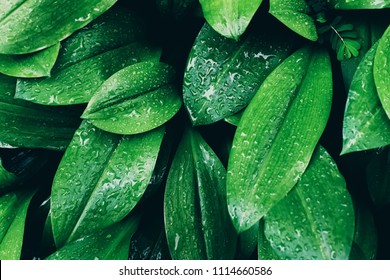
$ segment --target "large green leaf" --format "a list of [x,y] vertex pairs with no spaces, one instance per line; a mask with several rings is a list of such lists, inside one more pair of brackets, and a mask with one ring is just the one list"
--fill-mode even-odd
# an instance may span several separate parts
[[311,10],[309,6],[305,0],[270,0],[270,7],[269,12],[289,28],[298,34],[312,41],[316,41],[318,38],[317,31],[314,19],[310,16]]
[[216,33],[209,25],[205,24],[196,39],[188,59],[183,86],[184,101],[193,124],[198,125],[213,123],[236,113],[245,107],[249,103],[261,84],[271,71],[290,53],[292,46],[283,36],[263,32],[259,34],[252,32],[238,42],[227,39]]
[[34,104],[21,100],[17,100],[13,98],[16,82],[14,78],[8,77],[0,74],[0,142],[17,147],[40,148],[45,148],[59,150],[65,149],[72,137],[80,122],[79,117],[76,111],[57,108],[51,108]]
[[75,134],[61,161],[53,182],[51,201],[52,221],[54,237],[58,249],[66,242],[82,237],[102,228],[109,226],[123,219],[135,206],[142,196],[151,178],[164,134],[164,129],[155,130],[148,133],[131,136],[120,136],[101,131],[85,120]]
[[346,188],[345,180],[339,172],[335,163],[323,147],[319,147],[313,155],[311,162],[300,180],[291,192],[286,197],[270,210],[265,218],[265,235],[272,248],[281,259],[349,259],[354,233],[354,212],[351,198]]
[[305,170],[312,154],[325,127],[329,116],[332,97],[332,74],[329,56],[323,49],[317,49],[303,48],[289,57],[268,76],[244,112],[234,137],[233,145],[229,159],[227,181],[227,195],[229,211],[237,231],[242,232],[249,228],[262,217],[291,190]]
[[0,259],[5,260],[20,259],[21,252],[22,248],[27,210],[34,192],[25,190],[18,192],[12,192],[0,197]]
[[109,132],[121,134],[133,134],[145,132],[155,128],[165,123],[177,113],[181,106],[182,102],[175,83],[176,75],[174,68],[166,64],[151,62],[142,62],[125,68],[119,71],[106,80],[93,96],[82,116],[82,118],[90,120],[96,127]]
[[373,72],[376,88],[378,92],[379,98],[386,113],[389,119],[390,117],[390,67],[389,63],[390,57],[390,26],[389,26],[382,37],[379,41],[378,49],[375,55],[373,70]]
[[53,46],[41,51],[35,53],[22,55],[0,55],[0,72],[7,75],[16,77],[31,78],[50,76],[51,70],[55,63],[59,52],[60,46],[59,42]]
[[176,153],[168,176],[164,200],[165,227],[169,248],[173,259],[233,259],[235,251],[236,236],[228,214],[226,204],[225,181],[226,171],[219,159],[203,139],[198,132],[188,128],[185,133]]
[[66,244],[66,245],[48,257],[47,260],[127,260],[129,255],[130,240],[138,226],[139,218],[135,217],[129,217],[124,220],[109,227],[98,231],[92,232],[88,235]]
[[352,0],[329,0],[327,1],[332,8],[337,9],[347,10],[354,9],[375,9],[390,8],[390,0],[356,0],[350,1]]
[[7,1],[2,1],[0,8],[0,35],[0,53],[9,54],[22,54],[29,53],[43,49],[53,45],[72,34],[75,31],[83,27],[110,8],[117,0],[81,0],[77,1],[69,0],[9,0]]
[[344,116],[343,131],[343,145],[342,154],[376,148],[390,144],[390,121],[385,112],[382,106],[378,96],[374,81],[373,70],[373,63],[375,54],[377,51],[378,43],[376,43],[367,53],[361,62],[355,74],[350,87]]
[[11,172],[8,171],[3,167],[1,157],[0,160],[0,195],[4,193],[6,191],[11,188],[21,180]]
[[262,2],[262,0],[200,0],[204,16],[208,23],[220,34],[228,38],[237,40],[244,33],[252,18]]

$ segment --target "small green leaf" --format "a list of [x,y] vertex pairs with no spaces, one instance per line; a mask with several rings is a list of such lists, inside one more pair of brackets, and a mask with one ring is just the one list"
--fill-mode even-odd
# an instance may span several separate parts
[[252,18],[262,2],[262,0],[200,0],[204,16],[206,20],[212,27],[216,31],[223,36],[229,38],[237,40],[244,33]]
[[34,192],[25,190],[17,192],[9,193],[0,197],[0,260],[15,260],[20,259],[23,241],[25,225],[25,221],[29,204]]
[[229,159],[227,182],[227,194],[229,211],[237,231],[242,232],[248,229],[262,217],[279,201],[290,191],[305,170],[329,118],[332,96],[332,74],[329,56],[324,50],[303,48],[289,57],[268,76],[244,112],[234,137],[233,145]]
[[34,78],[41,77],[50,76],[51,70],[55,63],[59,52],[60,46],[59,42],[53,46],[41,51],[34,53],[23,55],[0,55],[0,73],[7,75],[16,77],[29,78]]
[[131,136],[120,136],[101,131],[88,122],[84,121],[76,132],[62,159],[55,176],[52,189],[51,204],[53,232],[56,244],[59,249],[66,242],[72,241],[120,221],[132,210],[141,198],[147,187],[151,178],[164,134],[163,128],[143,134]]
[[375,55],[373,71],[375,83],[379,98],[386,113],[389,119],[390,117],[390,67],[389,63],[390,57],[390,26],[389,26],[382,37],[379,41],[378,49]]
[[202,138],[198,132],[188,128],[185,133],[176,153],[168,176],[164,199],[164,205],[165,227],[169,248],[173,259],[232,259],[235,253],[236,235],[228,214],[226,204],[225,181],[226,171],[218,158]]
[[376,43],[367,53],[359,65],[356,71],[350,87],[344,116],[343,129],[343,148],[341,154],[344,154],[356,151],[361,151],[385,146],[390,144],[390,121],[387,116],[381,105],[374,82],[373,69],[373,63],[375,55],[377,51],[378,43]]
[[176,74],[173,68],[167,64],[150,62],[142,62],[125,68],[119,71],[106,80],[93,96],[82,116],[82,118],[90,120],[92,124],[101,129],[112,133],[123,134],[131,134],[142,133],[153,129],[165,123],[177,113],[181,106],[182,102],[175,84]]
[[274,16],[280,21],[293,31],[307,39],[313,41],[317,41],[318,38],[317,31],[314,19],[310,15],[311,11],[308,5],[305,0],[270,0],[270,8],[269,12]]
[[326,1],[328,2],[331,8],[343,10],[364,9],[377,9],[390,8],[390,0],[378,0],[374,1],[370,0],[352,0],[354,1],[348,0],[330,0]]
[[351,198],[346,188],[345,181],[339,172],[335,163],[325,149],[318,147],[307,169],[301,179],[290,193],[274,207],[270,210],[265,218],[265,235],[272,248],[281,259],[328,259],[349,259],[354,233],[354,212]]
[[281,34],[272,34],[268,32],[256,33],[252,32],[237,42],[225,38],[216,33],[209,25],[205,24],[196,39],[188,59],[186,70],[184,75],[183,92],[183,98],[193,125],[200,125],[213,123],[238,112],[248,104],[263,81],[280,62],[290,54],[292,46]]
[[26,1],[18,0],[11,0],[9,1],[3,1],[0,8],[0,19],[1,23],[0,28],[0,53],[9,54],[22,54],[34,52],[48,47],[53,45],[72,34],[75,31],[83,27],[110,8],[117,0],[81,0],[77,1],[69,0],[30,0]]

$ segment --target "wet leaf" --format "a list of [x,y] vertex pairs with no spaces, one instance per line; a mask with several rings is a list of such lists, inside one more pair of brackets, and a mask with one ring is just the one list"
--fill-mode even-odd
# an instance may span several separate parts
[[142,196],[151,178],[164,134],[164,129],[155,130],[148,133],[131,136],[120,136],[101,131],[85,120],[75,134],[61,161],[53,182],[51,201],[52,224],[55,241],[58,249],[67,242],[72,241],[120,221],[133,209]]
[[59,108],[51,108],[34,104],[21,100],[17,100],[13,98],[16,84],[16,79],[9,77],[0,74],[0,142],[16,147],[37,148],[43,148],[59,150],[64,150],[70,141],[80,122],[79,115],[76,111]]
[[280,257],[279,257],[271,246],[264,233],[264,219],[262,219],[261,221],[260,219],[258,230],[259,230],[258,235],[258,259],[261,260],[280,260]]
[[287,42],[283,36],[263,32],[259,34],[252,32],[238,42],[227,39],[216,33],[207,23],[199,33],[189,56],[185,73],[183,89],[184,101],[193,125],[200,125],[212,123],[237,113],[249,103],[261,84],[271,71],[291,52],[292,44]]
[[164,200],[165,227],[169,248],[173,259],[233,259],[235,252],[236,236],[227,212],[225,192],[225,180],[226,172],[220,160],[202,138],[198,132],[188,128],[179,146],[175,156],[168,176]]
[[328,2],[331,8],[344,10],[357,9],[376,9],[389,8],[390,6],[390,1],[388,0],[374,0],[376,1],[368,0],[352,0],[354,1],[348,0],[330,0],[326,2]]
[[238,113],[231,116],[227,117],[224,119],[226,122],[235,126],[238,126],[242,116],[244,112],[243,110],[239,112]]
[[242,232],[248,229],[262,217],[289,192],[306,169],[312,154],[325,127],[329,116],[332,97],[332,72],[328,54],[321,49],[315,49],[303,48],[289,57],[268,76],[244,112],[234,137],[233,145],[229,159],[227,181],[227,195],[229,211],[237,231]]
[[265,218],[265,235],[272,248],[281,259],[303,259],[307,260],[314,259],[349,259],[354,233],[354,212],[351,198],[346,188],[345,181],[333,160],[323,147],[319,147],[314,154],[308,167],[301,179],[289,194],[274,207],[270,210]]
[[212,27],[216,31],[223,36],[229,38],[237,40],[246,30],[252,18],[262,2],[262,0],[200,0],[200,2],[205,19]]
[[375,55],[374,61],[373,72],[375,83],[379,98],[386,113],[389,119],[390,117],[390,67],[389,63],[390,57],[390,26],[389,26],[382,37],[379,41],[378,49]]
[[344,154],[356,151],[361,151],[381,147],[390,144],[390,121],[387,116],[381,105],[374,82],[373,69],[373,65],[374,57],[378,46],[377,42],[367,53],[357,69],[351,84],[349,92],[344,116],[343,131],[343,148],[341,153]]
[[139,218],[135,217],[128,217],[128,218],[107,228],[93,232],[87,235],[69,243],[48,257],[47,260],[128,260],[130,240],[138,226]]
[[29,53],[43,49],[53,45],[72,34],[75,31],[83,27],[110,8],[117,0],[83,0],[79,1],[65,0],[31,0],[27,1],[17,0],[10,0],[8,1],[3,1],[0,10],[0,19],[1,23],[0,28],[0,53],[9,54],[22,54]]
[[50,76],[51,70],[55,63],[59,52],[60,46],[59,42],[53,46],[41,51],[35,53],[22,55],[0,55],[0,72],[7,75],[16,77],[31,78]]
[[82,116],[82,118],[90,120],[92,124],[101,129],[112,133],[125,134],[133,134],[146,132],[159,126],[165,123],[177,113],[181,106],[181,99],[175,84],[176,74],[173,68],[167,64],[150,62],[142,62],[125,68],[119,71],[106,80],[93,96]]
[[310,15],[311,11],[308,5],[305,0],[270,0],[270,7],[269,12],[274,16],[280,21],[293,31],[307,39],[313,41],[317,41],[318,38],[317,31],[314,19]]
[[34,192],[35,191],[28,191],[24,190],[24,191],[8,193],[0,197],[0,260],[15,260],[20,259],[23,241],[25,225],[25,221],[29,204]]

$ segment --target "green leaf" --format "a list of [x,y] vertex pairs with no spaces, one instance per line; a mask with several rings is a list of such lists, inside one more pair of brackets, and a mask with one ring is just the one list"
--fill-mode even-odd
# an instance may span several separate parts
[[55,63],[59,52],[60,46],[59,42],[53,46],[41,51],[34,53],[22,55],[0,55],[0,72],[7,75],[16,77],[31,78],[50,76],[51,70]]
[[53,45],[57,43],[70,35],[75,31],[83,27],[110,8],[117,0],[82,0],[78,1],[68,0],[24,0],[10,0],[3,3],[0,8],[0,19],[1,23],[0,28],[0,53],[9,54],[22,54],[29,53],[43,49]]
[[237,40],[246,30],[252,18],[262,2],[262,0],[200,0],[200,2],[205,19],[212,27],[216,31],[223,36],[229,38]]
[[390,67],[389,63],[390,57],[390,26],[389,26],[382,37],[379,41],[378,49],[375,55],[373,71],[376,88],[378,92],[379,98],[386,113],[389,119],[390,117]]
[[314,154],[308,168],[292,191],[286,197],[270,210],[265,218],[265,235],[271,246],[281,259],[349,259],[354,233],[354,212],[351,198],[346,188],[345,181],[339,172],[335,163],[325,149],[319,147]]
[[183,86],[184,101],[193,125],[200,125],[212,123],[234,114],[244,108],[250,101],[261,84],[271,71],[291,52],[292,46],[284,36],[272,34],[265,32],[258,34],[252,32],[238,42],[227,39],[216,33],[209,25],[205,24],[196,39],[188,59]]
[[225,180],[226,172],[220,160],[202,138],[198,132],[188,128],[185,133],[176,153],[168,176],[164,199],[164,210],[166,234],[171,255],[173,259],[233,259],[235,252],[236,235],[230,220],[226,205]]
[[164,129],[155,130],[148,133],[131,136],[120,136],[107,133],[96,128],[88,122],[84,121],[76,132],[62,159],[55,176],[52,189],[51,204],[53,232],[56,244],[58,248],[64,244],[113,224],[124,218],[136,205],[145,191],[151,178],[164,134]]
[[378,0],[374,1],[370,0],[352,0],[354,1],[348,0],[330,0],[326,1],[328,2],[331,8],[336,9],[344,10],[361,9],[377,9],[390,8],[390,1],[388,0]]
[[356,151],[361,151],[381,147],[390,144],[390,121],[387,116],[381,105],[374,82],[373,69],[373,63],[375,55],[377,51],[378,43],[376,43],[367,53],[359,65],[352,81],[349,92],[344,116],[343,129],[343,148],[341,154],[344,154]]
[[77,111],[58,108],[51,108],[34,104],[21,100],[17,100],[13,98],[15,90],[16,82],[15,78],[4,76],[0,74],[0,142],[16,147],[37,148],[43,148],[59,150],[64,150],[70,141],[80,122]]
[[177,113],[181,106],[182,102],[175,84],[176,77],[176,73],[172,67],[166,64],[151,62],[142,62],[125,68],[119,71],[106,80],[93,96],[82,116],[82,118],[90,120],[92,124],[101,129],[110,132],[120,134],[131,134],[142,133],[155,128],[165,123]]
[[258,245],[258,240],[259,226],[256,222],[256,224],[246,231],[238,235],[238,239],[236,256],[235,259],[251,259],[251,257],[255,250],[257,245]]
[[264,219],[261,219],[259,223],[258,232],[258,259],[261,260],[280,260],[280,257],[279,257],[271,246],[264,233]]
[[8,171],[3,167],[1,157],[0,159],[0,195],[2,194],[13,187],[14,185],[19,183],[20,181],[20,179],[11,172]]
[[238,113],[231,116],[227,117],[224,119],[226,122],[235,126],[238,126],[242,116],[244,112],[244,110],[243,110],[239,112]]
[[67,244],[59,250],[48,257],[47,260],[128,260],[130,240],[138,226],[139,218],[135,217],[128,217],[128,218],[105,229],[90,233],[90,234]]
[[315,23],[314,19],[310,15],[311,11],[308,5],[305,0],[270,0],[270,7],[269,12],[280,21],[293,31],[307,39],[313,41],[317,41],[318,37]]
[[34,191],[25,191],[9,193],[0,197],[0,260],[13,260],[20,259],[23,241],[25,225],[25,221],[29,204],[34,193]]
[[229,159],[227,181],[227,195],[229,211],[237,231],[242,232],[251,227],[290,191],[305,170],[329,118],[332,96],[332,74],[329,55],[321,49],[315,49],[303,48],[289,57],[268,76],[244,112],[234,138],[233,145]]

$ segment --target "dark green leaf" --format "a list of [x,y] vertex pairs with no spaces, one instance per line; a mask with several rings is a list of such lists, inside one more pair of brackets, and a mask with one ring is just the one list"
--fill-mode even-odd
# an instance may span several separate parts
[[332,97],[332,74],[329,56],[324,50],[303,48],[289,57],[268,76],[245,111],[236,132],[229,160],[227,182],[227,194],[229,211],[236,229],[241,232],[251,227],[291,190],[305,170],[329,117]]
[[176,74],[173,68],[167,64],[150,62],[142,62],[125,68],[119,71],[106,80],[93,96],[82,116],[82,118],[90,120],[96,127],[109,132],[121,134],[131,134],[142,133],[155,128],[165,123],[177,113],[181,106],[182,102],[175,84]]
[[231,116],[225,118],[225,120],[226,122],[231,124],[235,126],[238,126],[244,111],[243,110],[239,112],[238,113]]
[[3,167],[1,157],[0,160],[0,195],[2,194],[11,188],[16,184],[20,182],[20,179],[12,173],[8,171]]
[[271,246],[264,233],[264,219],[263,219],[259,221],[259,225],[258,230],[259,230],[258,235],[258,259],[261,260],[280,260],[280,258],[279,257]]
[[197,2],[197,0],[155,0],[158,9],[160,14],[163,16],[168,18],[181,19],[189,13],[195,6]]
[[238,239],[236,257],[236,259],[250,259],[252,255],[256,248],[258,241],[259,226],[256,222],[256,224],[246,231],[240,234],[239,233]]
[[328,0],[327,2],[329,3],[330,7],[331,7],[335,9],[347,10],[354,9],[375,9],[390,8],[390,1],[388,0],[374,0],[376,1],[368,0],[352,0],[354,1],[348,0]]

